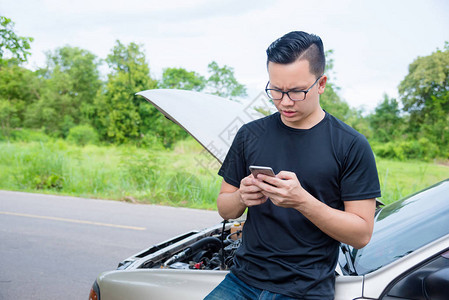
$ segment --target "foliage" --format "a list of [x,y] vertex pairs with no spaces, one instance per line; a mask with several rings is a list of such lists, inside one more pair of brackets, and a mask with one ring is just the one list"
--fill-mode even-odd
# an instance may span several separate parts
[[67,136],[70,128],[82,123],[88,123],[92,119],[94,110],[93,104],[93,100],[101,84],[98,69],[99,62],[96,56],[88,51],[75,47],[65,46],[47,54],[47,65],[45,69],[39,70],[40,74],[45,81],[38,101],[34,102],[27,111],[25,125],[34,128],[44,128],[46,132],[54,136]]
[[225,65],[221,67],[214,61],[208,65],[208,72],[211,74],[207,81],[208,88],[208,92],[212,94],[227,98],[234,99],[237,97],[246,96],[246,90],[245,86],[239,83],[235,78],[233,68],[229,67]]
[[438,156],[440,150],[437,145],[431,142],[426,138],[421,138],[417,140],[392,141],[385,143],[372,143],[373,150],[379,157],[399,160],[402,161],[413,159],[425,161],[429,161],[434,158]]
[[5,171],[0,173],[0,189],[53,193],[106,199],[127,200],[134,200],[139,202],[210,209],[214,209],[216,196],[219,190],[220,180],[215,170],[207,170],[202,166],[198,165],[196,158],[200,147],[189,147],[181,154],[176,150],[168,150],[164,149],[156,150],[141,149],[131,145],[121,146],[104,146],[88,145],[83,147],[68,143],[60,139],[45,142],[32,142],[28,143],[18,142],[0,142],[0,169]]
[[414,138],[426,137],[434,143],[441,149],[449,149],[449,44],[447,41],[444,50],[437,50],[430,55],[423,57],[419,57],[409,65],[409,72],[399,86],[399,93],[404,107],[404,111],[410,114],[408,128],[410,135]]
[[333,69],[334,61],[332,57],[333,53],[333,50],[328,50],[325,52],[326,60],[326,64],[325,73],[327,77],[326,87],[324,93],[320,97],[320,104],[323,109],[352,127],[363,134],[368,138],[370,138],[372,134],[371,129],[367,120],[363,115],[361,111],[350,107],[346,101],[339,96],[338,92],[340,88],[332,81],[335,79],[335,74]]
[[336,117],[343,121],[345,121],[350,117],[353,110],[349,107],[348,103],[341,99],[337,93],[334,88],[335,86],[330,81],[326,85],[325,91],[320,97],[320,101],[322,108]]
[[30,105],[31,105],[39,99],[42,82],[38,77],[36,73],[14,64],[11,64],[0,68],[0,129],[4,136],[8,136],[10,131],[14,128],[23,126],[26,116],[26,112]]
[[99,140],[98,134],[94,128],[92,126],[84,124],[85,125],[78,125],[74,127],[71,128],[67,137],[67,141],[77,144],[81,146],[84,146],[88,144],[97,144]]
[[[178,140],[183,139],[187,136],[186,132],[168,120],[154,107],[145,102],[141,97],[135,96],[136,92],[157,87],[185,89],[200,91],[207,87],[213,93],[231,97],[245,95],[245,87],[236,81],[232,69],[226,66],[220,67],[214,62],[209,65],[210,78],[206,79],[197,73],[180,68],[166,68],[160,83],[150,77],[150,70],[140,45],[133,43],[126,45],[117,40],[106,60],[110,71],[105,82],[101,82],[99,74],[99,66],[103,62],[89,51],[68,45],[46,53],[47,57],[46,67],[35,72],[19,67],[19,62],[26,61],[32,38],[23,38],[14,33],[13,24],[9,18],[1,17],[0,38],[1,43],[0,60],[4,62],[0,68],[0,133],[3,139],[7,139],[16,128],[25,128],[42,129],[53,137],[68,137],[71,128],[84,124],[92,126],[98,134],[101,141],[116,143],[132,143],[143,147],[158,148],[162,145],[169,148]],[[70,140],[82,140],[72,132]]]
[[161,88],[170,89],[178,89],[189,90],[200,91],[204,89],[206,85],[206,81],[204,77],[192,71],[188,71],[183,68],[165,68],[163,71],[162,79],[158,86]]
[[387,142],[399,139],[403,133],[404,129],[404,119],[400,117],[400,112],[399,105],[396,99],[392,98],[390,99],[385,93],[383,102],[378,105],[375,109],[374,113],[369,116],[369,120],[373,133],[373,140],[381,142]]
[[17,109],[13,106],[9,100],[6,100],[0,99],[0,131],[3,135],[8,136],[10,135],[11,125],[15,125],[18,121],[17,114]]
[[12,185],[8,189],[33,190],[37,191],[41,190],[56,191],[62,191],[64,184],[64,156],[57,144],[50,142],[49,144],[33,143],[31,147],[24,146],[27,144],[9,144],[3,145],[2,155],[0,157],[0,163],[3,169],[8,171],[9,177],[4,180]]
[[[405,111],[415,113],[422,115],[434,108],[432,97],[439,98],[445,97],[449,91],[449,43],[446,41],[445,49],[441,50],[437,49],[437,51],[428,56],[423,57],[419,57],[409,65],[409,72],[399,86],[399,90]],[[445,101],[442,105],[445,111],[449,111],[449,101]]]
[[0,68],[6,65],[13,64],[19,64],[27,61],[27,57],[31,54],[28,50],[31,49],[30,44],[34,39],[30,37],[22,37],[17,35],[14,31],[14,22],[10,19],[0,15]]
[[155,88],[157,83],[149,75],[149,68],[145,56],[141,50],[139,45],[132,43],[126,46],[117,40],[111,54],[105,59],[112,71],[108,76],[108,80],[104,89],[99,92],[95,100],[96,112],[97,118],[95,124],[98,129],[103,139],[117,143],[125,143],[138,138],[144,132],[148,131],[148,120],[155,111],[142,106],[146,105],[143,100],[134,93],[145,90]]
[[42,131],[44,130],[36,129],[29,129],[23,128],[21,129],[11,129],[9,133],[10,133],[9,136],[2,136],[0,133],[0,141],[8,140],[12,142],[26,142],[24,143],[33,142],[44,142],[42,143],[48,142],[52,139]]
[[362,134],[369,140],[371,140],[373,135],[372,130],[369,123],[368,117],[363,116],[363,110],[361,109],[355,110],[357,109],[351,109],[351,114],[349,115],[345,121],[346,123]]
[[332,57],[333,50],[328,50],[325,52],[326,60],[326,64],[325,73],[328,78],[326,85],[325,91],[320,97],[320,103],[323,109],[330,113],[341,120],[347,122],[348,120],[355,112],[354,110],[350,108],[347,102],[340,98],[338,94],[339,87],[336,86],[332,81],[335,76],[333,69],[334,65],[334,61]]

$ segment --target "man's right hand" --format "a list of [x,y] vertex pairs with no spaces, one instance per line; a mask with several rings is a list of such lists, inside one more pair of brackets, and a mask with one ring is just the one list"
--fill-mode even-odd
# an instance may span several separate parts
[[240,199],[241,203],[247,207],[249,207],[259,205],[267,201],[268,198],[262,193],[262,189],[255,185],[253,183],[254,176],[251,173],[250,175],[242,179],[240,183],[239,193],[240,195]]
[[219,214],[226,220],[231,219],[235,219],[239,217],[243,214],[247,207],[259,205],[267,201],[267,197],[263,195],[260,188],[252,183],[254,179],[253,175],[249,175],[241,180],[239,188],[230,184],[223,180],[217,200],[217,206]]

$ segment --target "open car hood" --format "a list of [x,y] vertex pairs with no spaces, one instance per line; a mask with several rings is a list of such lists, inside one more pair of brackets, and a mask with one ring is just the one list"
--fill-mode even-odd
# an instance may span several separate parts
[[264,116],[254,109],[254,104],[263,101],[262,96],[260,96],[250,103],[246,105],[217,96],[192,91],[171,89],[155,89],[140,92],[136,94],[142,96],[152,104],[169,119],[179,125],[193,137],[221,163],[222,163],[239,128],[244,124]]

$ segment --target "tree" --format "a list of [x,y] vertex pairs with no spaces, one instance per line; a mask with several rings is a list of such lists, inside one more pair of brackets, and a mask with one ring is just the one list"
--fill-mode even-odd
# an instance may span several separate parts
[[4,135],[8,136],[11,128],[22,126],[25,118],[25,109],[39,98],[39,83],[35,73],[19,66],[21,63],[26,62],[29,53],[30,45],[34,38],[29,37],[22,37],[17,35],[14,30],[14,23],[8,18],[0,15],[0,128]]
[[15,123],[18,123],[17,113],[17,109],[12,105],[10,101],[2,99],[0,99],[0,133],[1,133],[6,136],[9,136],[10,134],[11,127],[15,125]]
[[211,74],[207,81],[207,88],[211,94],[212,94],[227,98],[234,99],[237,97],[246,96],[246,87],[238,82],[235,77],[233,68],[226,66],[221,67],[213,60],[208,66],[208,72]]
[[206,81],[204,77],[192,71],[188,71],[183,68],[165,68],[163,71],[162,79],[159,85],[160,88],[175,89],[180,89],[189,90],[200,91],[204,89],[206,85]]
[[419,138],[424,137],[439,146],[442,155],[447,155],[449,146],[449,59],[449,44],[447,41],[443,50],[437,50],[430,55],[423,57],[419,57],[412,62],[409,66],[409,72],[399,86],[399,95],[404,106],[404,110],[410,114],[410,119],[408,128],[408,132],[415,138]]
[[11,129],[23,126],[26,115],[26,111],[28,107],[37,101],[41,95],[41,90],[42,80],[39,79],[36,73],[15,64],[10,64],[0,68],[0,121],[2,130],[4,135],[8,136]]
[[14,22],[10,19],[0,15],[0,68],[6,64],[12,63],[15,64],[19,64],[27,61],[27,58],[30,53],[28,50],[30,49],[30,44],[34,39],[30,37],[22,37],[17,35],[14,31]]
[[399,105],[396,99],[390,98],[386,95],[384,95],[384,101],[375,108],[375,112],[369,116],[369,120],[373,133],[373,137],[376,141],[383,142],[388,142],[400,138],[402,133],[402,128],[403,120],[400,115]]
[[332,57],[333,50],[328,50],[325,52],[326,60],[326,64],[325,73],[328,78],[326,85],[325,91],[320,97],[320,103],[323,108],[330,113],[343,121],[347,121],[350,117],[350,116],[355,114],[346,101],[340,98],[338,94],[339,87],[335,85],[332,81],[335,76],[334,70],[333,69],[334,65],[334,61]]
[[343,121],[345,121],[352,115],[353,111],[350,107],[346,101],[342,100],[336,91],[337,87],[331,81],[326,84],[325,92],[320,96],[320,101],[322,108]]
[[98,68],[100,62],[95,55],[88,51],[77,47],[66,46],[47,53],[47,66],[39,71],[45,82],[41,97],[27,112],[27,125],[33,127],[44,127],[48,133],[57,136],[66,136],[71,128],[79,124],[89,124],[94,114],[94,99],[97,92],[101,85]]
[[424,116],[424,121],[421,127],[420,136],[428,139],[432,143],[438,146],[439,151],[438,155],[441,157],[449,158],[449,112],[445,107],[449,101],[449,93],[446,93],[439,98],[435,96],[431,96],[432,108]]
[[108,55],[106,61],[112,71],[108,76],[108,80],[104,90],[99,93],[95,102],[97,116],[96,125],[100,129],[100,133],[104,139],[113,142],[122,143],[137,139],[146,131],[147,127],[151,127],[151,121],[156,109],[151,107],[134,94],[140,91],[155,88],[157,84],[156,80],[151,79],[148,65],[144,54],[141,50],[139,45],[131,43],[127,46],[117,40],[111,54]]
[[430,55],[423,57],[419,57],[412,62],[409,66],[409,72],[399,86],[399,92],[401,100],[404,106],[404,111],[409,112],[411,116],[411,126],[419,129],[422,124],[435,121],[427,119],[433,116],[432,111],[436,109],[441,109],[443,113],[449,113],[449,100],[435,102],[436,99],[448,99],[449,87],[449,44],[447,41],[444,50],[438,50]]

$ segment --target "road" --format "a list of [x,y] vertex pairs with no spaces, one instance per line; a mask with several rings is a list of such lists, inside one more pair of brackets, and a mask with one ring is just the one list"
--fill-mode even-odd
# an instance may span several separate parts
[[90,288],[97,275],[104,271],[115,269],[120,261],[154,244],[192,229],[201,229],[222,221],[217,212],[150,205],[134,204],[114,201],[78,198],[5,191],[0,191],[0,299],[87,299]]

